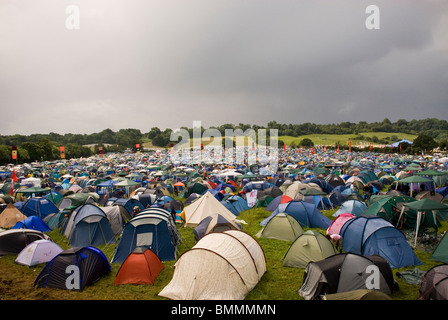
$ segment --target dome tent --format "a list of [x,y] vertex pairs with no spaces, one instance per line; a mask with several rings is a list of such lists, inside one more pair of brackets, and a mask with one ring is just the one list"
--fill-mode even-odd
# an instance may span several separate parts
[[48,262],[61,252],[64,250],[54,242],[48,239],[42,239],[34,241],[24,248],[18,255],[15,261],[16,263],[28,266],[32,266]]
[[260,223],[261,226],[266,225],[269,221],[273,217],[279,213],[287,213],[292,216],[304,227],[316,228],[327,229],[330,225],[332,221],[321,213],[314,204],[309,203],[298,200],[294,200],[287,203],[281,204],[278,207],[271,215]]
[[374,216],[361,216],[348,220],[342,227],[340,233],[343,239],[342,246],[344,251],[367,256],[370,255],[379,255],[385,258],[390,264],[391,268],[399,268],[408,266],[419,265],[421,264],[402,232],[394,227],[391,223],[380,217]]
[[67,237],[71,246],[73,247],[94,246],[115,243],[116,241],[111,225],[106,215],[102,209],[96,205],[87,203],[76,208],[72,213],[69,219],[64,233]]
[[145,247],[149,248],[163,261],[172,260],[176,260],[176,252],[178,240],[177,230],[175,226],[170,213],[166,210],[159,208],[149,208],[142,211],[133,218],[124,226],[122,234],[113,256],[112,263],[123,263],[129,254],[131,254],[136,247]]
[[[94,247],[79,247],[67,249],[61,252],[49,262],[45,266],[37,277],[33,285],[38,288],[52,288],[80,290],[81,291],[87,286],[92,285],[102,277],[111,271],[111,267],[102,251]],[[76,265],[79,269],[79,286],[75,283],[73,283],[73,288],[68,288],[66,282],[71,273],[66,273],[67,267]]]
[[114,285],[125,284],[144,284],[153,285],[156,278],[164,267],[162,263],[155,253],[149,249],[144,247],[136,247],[132,253],[128,256],[121,266],[114,280]]
[[267,223],[256,235],[257,237],[262,238],[267,238],[281,240],[290,241],[294,241],[298,237],[304,233],[303,229],[298,221],[292,216],[286,213],[279,213],[273,217]]
[[228,230],[224,232],[210,233],[203,237],[189,250],[179,257],[176,263],[173,277],[169,284],[159,293],[160,296],[175,300],[243,300],[248,292],[256,286],[266,270],[266,262],[263,250],[256,240],[246,233],[238,230]]
[[231,229],[240,230],[242,229],[241,225],[233,221],[229,221],[219,214],[216,214],[205,217],[193,230],[196,242],[205,235],[212,232],[220,232]]
[[426,272],[423,277],[420,286],[418,300],[448,300],[448,264],[443,264],[441,265],[435,266]]
[[0,257],[4,255],[13,254],[17,254],[21,252],[27,245],[34,241],[44,239],[48,239],[49,237],[43,233],[37,230],[25,229],[11,229],[1,232],[0,233]]
[[308,230],[298,237],[292,244],[285,255],[283,262],[283,266],[301,268],[305,268],[309,262],[319,261],[338,253],[336,249],[333,245],[324,235],[319,232]]
[[326,294],[331,294],[344,292],[348,292],[361,289],[366,289],[367,278],[371,275],[368,266],[376,266],[380,272],[379,277],[378,290],[386,294],[390,294],[394,292],[394,281],[392,271],[388,263],[385,259],[378,255],[366,256],[350,253],[341,253],[316,262],[310,262],[306,267],[301,288],[298,291],[301,296],[307,300],[314,300]]

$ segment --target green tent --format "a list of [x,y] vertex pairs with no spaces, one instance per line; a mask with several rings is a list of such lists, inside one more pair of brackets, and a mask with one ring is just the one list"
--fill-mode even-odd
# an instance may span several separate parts
[[430,258],[430,259],[448,264],[448,238],[447,236],[448,232],[446,232],[443,236],[433,253]]
[[338,253],[336,249],[327,237],[325,237],[322,233],[312,230],[308,230],[297,238],[290,247],[285,255],[283,262],[283,266],[301,268],[306,268],[308,263],[322,260]]
[[416,230],[414,245],[415,246],[417,241],[417,237],[419,229],[422,219],[423,214],[423,221],[426,221],[428,218],[427,212],[432,212],[432,220],[430,217],[429,220],[432,221],[432,226],[437,228],[440,224],[437,218],[437,210],[447,210],[448,206],[444,204],[428,199],[424,199],[409,203],[404,204],[400,216],[402,215],[406,207],[417,211],[417,217],[415,226]]
[[290,215],[286,213],[278,213],[256,234],[256,237],[261,238],[278,239],[276,240],[294,241],[298,237],[304,233],[304,232],[300,224],[295,218]]
[[[399,183],[406,183],[410,184],[410,196],[412,196],[413,189],[413,185],[417,183],[417,184],[419,183],[434,182],[432,179],[426,178],[422,176],[419,176],[413,175],[402,179],[398,180]],[[398,184],[397,185],[398,187]],[[435,189],[435,186],[434,187]]]
[[[388,221],[394,224],[398,221],[398,216],[399,218],[401,208],[403,204],[412,202],[416,201],[415,199],[410,197],[398,195],[389,196],[381,195],[376,195],[371,197],[368,207],[363,213],[362,216],[374,215],[379,216]],[[407,225],[409,221],[405,220],[405,225]],[[411,224],[413,225],[408,226],[415,226],[415,224]]]

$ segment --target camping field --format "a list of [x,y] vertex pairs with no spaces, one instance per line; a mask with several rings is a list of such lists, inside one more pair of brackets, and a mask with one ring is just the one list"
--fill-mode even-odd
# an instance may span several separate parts
[[[174,261],[163,262],[164,268],[156,280],[154,285],[124,285],[114,286],[113,282],[121,264],[112,264],[112,271],[93,285],[85,288],[82,292],[76,291],[45,288],[37,289],[33,287],[34,281],[44,266],[40,265],[33,267],[19,265],[14,262],[16,256],[5,256],[0,259],[0,300],[167,300],[157,295],[170,281],[174,272]],[[303,282],[304,269],[282,267],[283,258],[292,242],[270,239],[256,238],[263,248],[267,263],[267,271],[254,289],[246,296],[246,300],[304,300],[297,292]],[[271,214],[263,206],[242,212],[237,218],[246,222],[242,230],[254,236],[261,228],[260,222]],[[415,267],[410,267],[399,269],[392,269],[394,276],[400,289],[389,296],[394,300],[417,300],[419,286],[408,284],[395,275],[402,270],[411,270]],[[178,248],[179,255],[192,247],[195,243],[193,229],[178,226],[182,240]],[[415,248],[416,256],[424,263],[417,267],[423,271],[441,263],[430,260],[431,249]],[[67,240],[57,229],[48,233],[50,237],[64,249],[69,248]],[[117,244],[98,247],[110,260]],[[443,221],[438,233],[442,233],[448,229],[447,221]],[[323,211],[324,215],[330,218],[336,209]],[[314,229],[323,232],[324,230]]]

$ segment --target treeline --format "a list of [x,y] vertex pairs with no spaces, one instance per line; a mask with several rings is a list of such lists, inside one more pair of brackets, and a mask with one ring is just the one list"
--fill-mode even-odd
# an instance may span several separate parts
[[[56,133],[23,135],[18,134],[0,136],[0,163],[3,164],[12,162],[11,155],[12,146],[17,148],[18,162],[48,161],[60,159],[61,154],[60,149],[63,145],[66,158],[88,157],[99,152],[98,148],[102,147],[104,153],[111,152],[119,152],[129,149],[135,151],[138,144],[142,145],[144,141],[151,141],[155,147],[168,147],[172,142],[170,136],[173,130],[168,128],[163,130],[157,127],[152,127],[146,134],[137,129],[122,129],[116,132],[108,128],[98,133],[86,134],[75,134],[71,133],[63,134]],[[218,130],[224,138],[226,129],[246,131],[251,128],[256,132],[261,129],[265,129],[268,137],[271,129],[278,129],[278,136],[289,136],[296,137],[311,134],[352,134],[360,136],[365,132],[380,132],[403,133],[431,137],[444,149],[448,144],[448,121],[432,118],[408,121],[403,118],[393,123],[387,118],[380,122],[369,123],[362,121],[357,123],[347,122],[336,124],[317,124],[313,123],[289,124],[281,124],[274,121],[268,122],[266,126],[254,125],[241,123],[237,124],[225,124],[209,128]],[[193,137],[193,128],[181,127],[189,131],[191,137]],[[278,146],[282,146],[281,140]],[[201,127],[202,132],[206,129]]]

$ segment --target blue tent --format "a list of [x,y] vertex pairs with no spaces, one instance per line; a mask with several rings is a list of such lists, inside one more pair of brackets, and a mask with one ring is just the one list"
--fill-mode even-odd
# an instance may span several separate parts
[[48,199],[41,197],[36,197],[28,199],[24,204],[20,207],[21,212],[27,216],[37,216],[43,219],[48,215],[52,213],[56,213],[60,211],[57,206],[52,202]]
[[248,205],[246,200],[240,196],[234,195],[232,196],[231,196],[222,201],[221,202],[221,203],[226,204],[233,208],[237,211],[237,215],[239,215],[240,212],[250,209]]
[[113,198],[109,198],[105,205],[105,206],[120,205],[124,206],[128,212],[131,216],[133,215],[134,207],[136,206],[141,210],[145,209],[145,208],[139,200],[132,198],[128,199],[124,198],[119,198],[111,197]]
[[273,217],[279,213],[287,213],[296,219],[301,225],[305,227],[326,229],[330,226],[332,221],[321,213],[314,204],[298,200],[294,200],[287,203],[281,204],[278,207],[271,215],[260,223],[262,226],[266,225],[269,221]]
[[343,239],[342,245],[345,251],[366,256],[375,255],[379,255],[386,259],[392,268],[398,268],[419,265],[421,264],[402,232],[394,227],[391,223],[380,217],[376,216],[361,216],[348,220],[342,227],[340,233]]
[[[106,257],[102,251],[94,247],[78,247],[65,250],[60,253],[49,262],[45,266],[37,277],[33,285],[38,288],[55,288],[69,290],[78,290],[82,291],[86,286],[92,285],[111,271],[111,267]],[[67,280],[71,273],[66,273],[69,266],[77,266],[79,269],[79,285],[73,280],[72,288],[67,285]]]
[[85,204],[76,208],[71,214],[69,223],[67,225],[69,237],[68,238],[69,242],[72,247],[95,246],[114,243],[116,242],[114,233],[113,233],[111,225],[104,211],[98,206],[91,204]]
[[348,213],[352,214],[356,216],[360,216],[367,208],[367,205],[361,201],[357,200],[348,200],[344,202],[343,202],[340,207],[333,215],[335,217],[343,213]]
[[119,242],[112,259],[112,263],[123,263],[129,254],[137,247],[146,247],[152,250],[158,257],[161,261],[175,260],[178,237],[175,226],[172,220],[171,215],[167,210],[156,208],[148,208],[138,214],[134,217],[125,225]]
[[39,217],[35,216],[31,216],[29,217],[16,223],[11,229],[28,229],[37,230],[43,232],[51,231],[51,228]]

